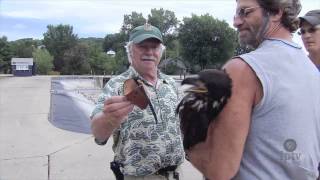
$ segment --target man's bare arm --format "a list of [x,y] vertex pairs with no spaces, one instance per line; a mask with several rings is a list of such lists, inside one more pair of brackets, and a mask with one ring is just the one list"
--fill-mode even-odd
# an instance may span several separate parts
[[240,59],[233,59],[225,65],[225,69],[230,76],[233,82],[232,95],[224,109],[219,115],[215,122],[209,126],[206,142],[197,145],[187,153],[192,164],[204,174],[208,179],[219,180],[230,179],[235,175],[239,168],[246,140],[249,130],[252,109],[260,97],[261,93],[261,86],[255,74],[249,66],[245,62]]

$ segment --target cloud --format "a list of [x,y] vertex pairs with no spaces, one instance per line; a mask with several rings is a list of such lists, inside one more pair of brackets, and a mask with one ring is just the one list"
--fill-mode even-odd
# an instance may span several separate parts
[[16,24],[12,27],[15,29],[17,29],[22,30],[20,29],[25,29],[28,27],[24,24]]
[[120,26],[121,28],[122,23],[120,22],[116,24],[117,23],[110,24],[106,22],[104,23],[89,24],[91,25],[89,26],[85,26],[87,25],[80,27],[82,31],[89,33],[90,32],[95,32],[106,33],[119,32],[120,30]]
[[16,31],[0,31],[0,36],[1,38],[4,34],[4,36],[8,37],[8,41],[12,41],[14,40],[28,38],[39,39],[43,39],[43,38],[42,34],[35,34],[31,32],[21,32],[17,33]]
[[[134,11],[142,13],[146,18],[152,8],[160,9],[161,8],[175,12],[178,19],[182,20],[182,17],[191,16],[191,13],[198,14],[203,14],[207,13],[203,7],[207,5],[212,6],[212,1],[157,1],[153,0],[145,1],[107,1],[99,1],[95,0],[91,1],[84,0],[54,1],[39,1],[35,0],[23,1],[7,1],[2,2],[3,9],[0,15],[18,19],[19,17],[28,23],[28,19],[35,19],[50,24],[69,24],[74,26],[74,30],[81,34],[108,33],[112,33],[119,32],[123,21],[124,14],[130,14]],[[224,9],[216,6],[213,6],[217,9]],[[225,1],[221,1],[223,5]]]
[[[207,13],[218,19],[227,21],[232,28],[233,15],[235,10],[236,0],[177,0],[173,1],[167,0],[138,0],[134,1],[126,0],[22,0],[0,0],[0,30],[3,32],[9,32],[10,28],[23,29],[23,25],[32,33],[37,37],[41,36],[45,32],[39,32],[38,28],[44,31],[47,24],[68,24],[74,26],[74,32],[80,35],[85,34],[94,35],[96,32],[100,37],[103,34],[119,32],[123,21],[124,14],[130,14],[134,11],[140,13],[146,18],[152,8],[169,10],[173,11],[178,19],[182,21],[183,17],[191,17],[191,14],[202,15]],[[303,13],[317,6],[320,7],[320,1],[308,0],[303,0]],[[14,24],[8,21],[2,21],[7,18],[16,20]],[[23,34],[26,32],[15,32]],[[12,39],[9,35],[8,38]]]
[[40,19],[38,16],[31,11],[24,10],[24,11],[22,10],[20,11],[14,11],[6,12],[2,12],[2,15],[5,16],[16,18],[25,18]]
[[192,15],[190,13],[199,14],[203,14],[207,12],[218,12],[216,14],[224,13],[228,12],[227,9],[234,8],[230,5],[235,4],[234,1],[226,0],[228,1],[156,1],[152,0],[146,1],[108,1],[100,1],[94,0],[88,1],[84,0],[54,1],[36,1],[38,0],[15,1],[3,0],[1,14],[4,16],[19,18],[49,19],[56,19],[60,18],[71,19],[78,19],[96,21],[100,21],[104,19],[110,19],[114,17],[121,20],[124,14],[129,14],[134,11],[142,13],[146,18],[152,8],[162,8],[174,11],[177,17],[181,18]]

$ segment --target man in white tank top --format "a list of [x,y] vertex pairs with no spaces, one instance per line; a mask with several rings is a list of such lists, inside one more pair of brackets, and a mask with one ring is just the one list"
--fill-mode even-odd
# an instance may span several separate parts
[[234,179],[248,180],[259,179],[279,179],[284,180],[299,179],[315,179],[320,175],[317,169],[320,159],[320,77],[316,68],[307,58],[301,47],[293,42],[291,33],[295,32],[298,28],[299,22],[297,17],[301,9],[300,0],[237,0],[236,12],[234,18],[234,27],[238,30],[240,43],[255,48],[252,52],[231,59],[224,67],[232,79],[233,83],[232,96],[218,118],[209,128],[206,141],[195,146],[190,150],[186,152],[192,164],[203,173],[206,178],[215,180]]

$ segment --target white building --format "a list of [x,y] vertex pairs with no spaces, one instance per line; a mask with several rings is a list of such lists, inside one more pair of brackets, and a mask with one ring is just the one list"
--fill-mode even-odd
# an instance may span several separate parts
[[34,74],[35,70],[33,60],[33,58],[12,58],[11,60],[12,74],[16,76],[32,76]]

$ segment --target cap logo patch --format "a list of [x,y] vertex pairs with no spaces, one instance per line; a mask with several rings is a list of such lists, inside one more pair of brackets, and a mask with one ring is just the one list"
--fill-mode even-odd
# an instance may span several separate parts
[[144,28],[145,31],[151,31],[152,29],[150,24],[149,23],[145,23]]

